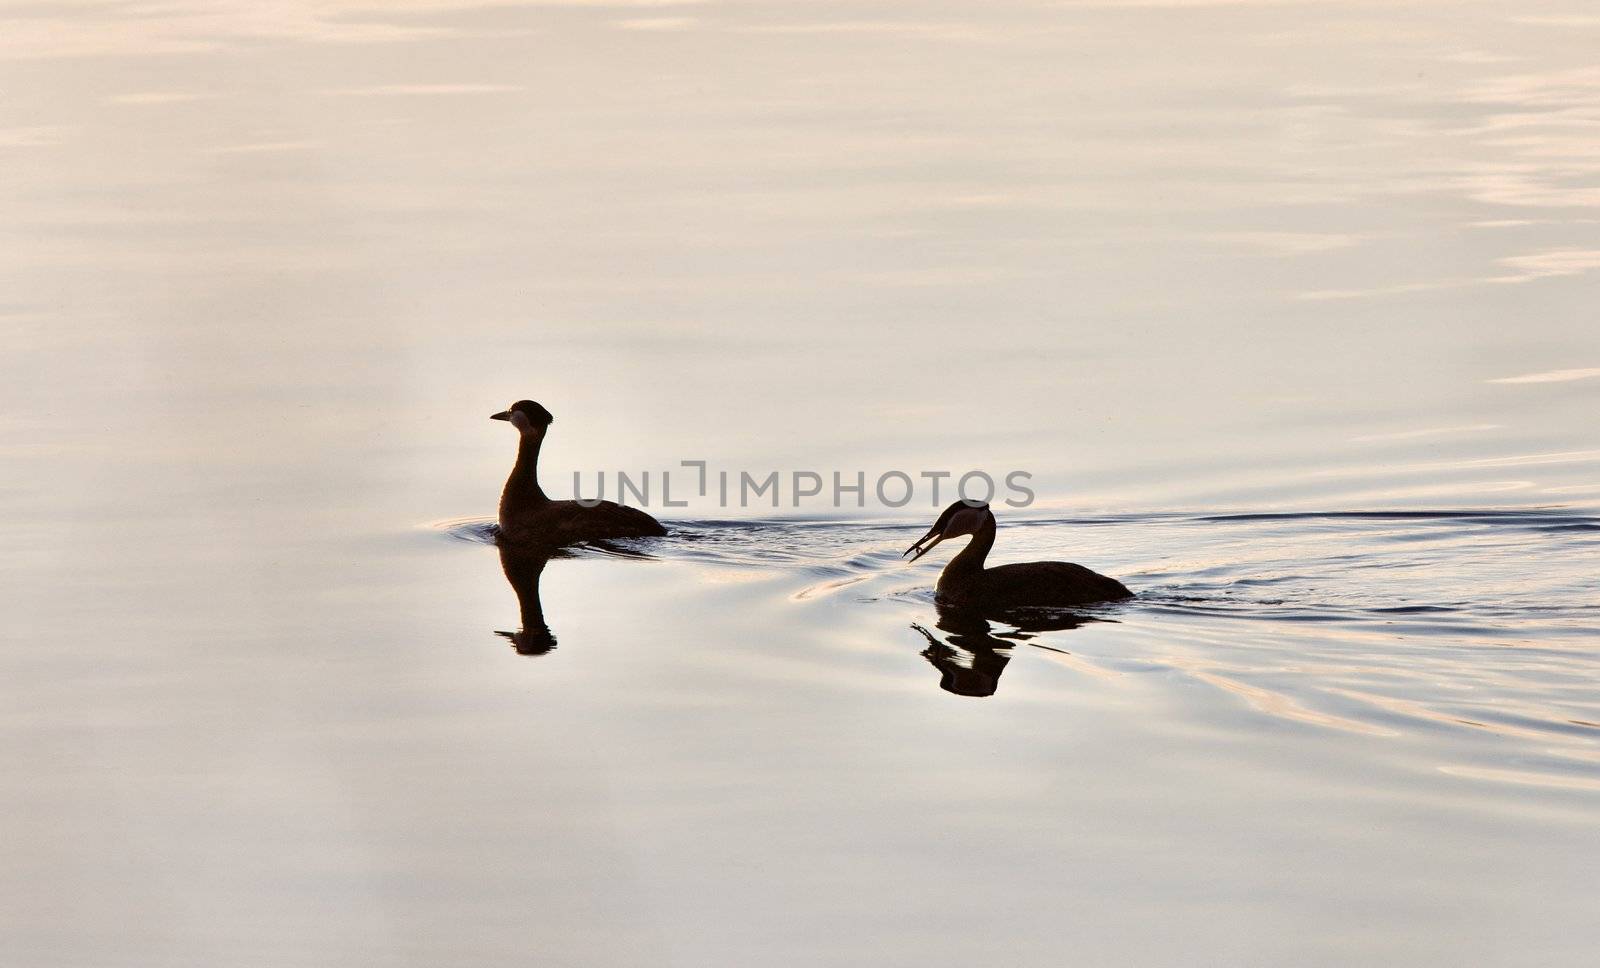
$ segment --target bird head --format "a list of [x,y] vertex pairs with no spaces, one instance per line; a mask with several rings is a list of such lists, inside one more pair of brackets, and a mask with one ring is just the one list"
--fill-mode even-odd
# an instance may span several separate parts
[[948,506],[925,535],[918,539],[902,556],[913,555],[910,560],[914,561],[945,539],[965,535],[974,535],[991,515],[987,503],[972,503],[962,500]]
[[538,403],[530,400],[521,400],[511,405],[507,410],[491,415],[490,419],[508,421],[523,434],[532,432],[542,435],[554,419],[548,410]]

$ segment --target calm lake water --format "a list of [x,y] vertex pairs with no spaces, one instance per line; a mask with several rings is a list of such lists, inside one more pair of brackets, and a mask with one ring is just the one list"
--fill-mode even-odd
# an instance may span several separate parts
[[[0,962],[31,966],[838,965],[1580,965],[1600,946],[1593,877],[1600,860],[1600,141],[1600,19],[1587,3],[1066,2],[1057,4],[292,2],[0,6],[0,329],[0,770]],[[684,468],[867,475],[864,503],[723,507],[713,493],[658,512],[669,537],[506,568],[487,536],[514,435],[487,415],[524,396],[555,412],[543,480],[559,496],[597,476]],[[1065,558],[1125,580],[1138,598],[1102,609],[981,623],[939,612],[931,596],[946,547],[909,566],[898,557],[938,513],[926,491],[903,509],[873,499],[879,473],[1027,471],[1035,503],[1004,508],[992,562]]]

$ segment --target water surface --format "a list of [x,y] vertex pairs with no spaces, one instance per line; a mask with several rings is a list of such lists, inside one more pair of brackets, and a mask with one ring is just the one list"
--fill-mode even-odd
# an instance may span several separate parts
[[[1600,380],[1597,18],[1586,3],[1062,2],[930,3],[238,2],[0,6],[0,329],[0,716],[0,961],[29,965],[802,965],[1587,964],[1600,941],[1591,900],[1600,825],[1600,537]],[[897,557],[937,513],[923,494],[912,506],[658,508],[675,532],[623,555],[581,551],[538,572],[545,637],[518,630],[526,613],[482,530],[512,456],[508,428],[486,416],[525,396],[555,412],[545,484],[564,496],[573,472],[676,469],[686,459],[749,472],[1030,471],[1036,505],[1002,512],[995,562],[1064,557],[1124,579],[1140,597],[1111,608],[992,621],[940,614],[930,594],[946,548],[909,567]]]

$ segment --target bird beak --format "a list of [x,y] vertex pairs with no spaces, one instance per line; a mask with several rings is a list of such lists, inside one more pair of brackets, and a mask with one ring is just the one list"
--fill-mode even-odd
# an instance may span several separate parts
[[508,410],[490,415],[490,419],[495,420],[504,420],[509,421],[512,413]]
[[[930,550],[943,540],[943,535],[931,528],[923,537],[919,539],[903,553],[902,558],[914,552],[910,560],[914,562],[929,550]],[[931,543],[924,545],[924,542],[929,542],[931,538]]]

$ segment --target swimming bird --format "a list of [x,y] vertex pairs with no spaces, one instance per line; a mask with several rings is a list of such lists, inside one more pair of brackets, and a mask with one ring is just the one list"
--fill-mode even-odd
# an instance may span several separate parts
[[490,419],[509,421],[520,433],[517,460],[505,484],[499,506],[500,540],[514,545],[550,547],[609,539],[666,535],[664,527],[645,511],[603,500],[589,507],[574,501],[555,501],[546,496],[537,480],[537,466],[540,449],[554,416],[536,401],[520,400]]
[[943,604],[995,608],[1072,606],[1127,599],[1133,594],[1120,582],[1074,563],[1051,561],[1016,563],[987,568],[983,565],[996,536],[996,519],[987,504],[973,505],[960,500],[946,508],[929,531],[905,552],[914,561],[945,539],[970,534],[973,540],[945,566],[936,586],[936,600]]

